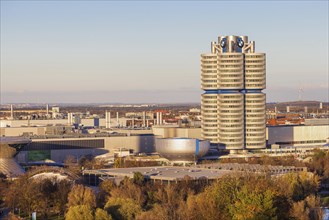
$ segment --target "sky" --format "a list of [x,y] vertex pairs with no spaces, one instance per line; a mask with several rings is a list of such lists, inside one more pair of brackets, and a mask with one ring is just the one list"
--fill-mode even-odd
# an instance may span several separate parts
[[1,103],[169,103],[200,102],[201,89],[200,84],[200,54],[210,52],[210,43],[217,40],[219,35],[246,35],[256,43],[256,52],[265,52],[267,61],[267,87],[265,91],[268,102],[293,101],[299,100],[300,93],[302,100],[328,101],[328,1],[140,1],[19,1],[1,0]]

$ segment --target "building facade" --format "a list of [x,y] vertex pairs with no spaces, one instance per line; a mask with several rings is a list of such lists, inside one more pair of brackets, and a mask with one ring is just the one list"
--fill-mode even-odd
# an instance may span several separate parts
[[208,140],[213,144],[217,144],[219,148],[233,150],[239,150],[258,149],[266,147],[265,133],[266,120],[265,109],[266,99],[265,95],[262,91],[266,86],[266,58],[264,53],[255,53],[255,41],[248,42],[248,36],[220,36],[217,42],[211,42],[211,53],[201,55],[201,86],[204,91],[201,98],[202,114],[202,139]]

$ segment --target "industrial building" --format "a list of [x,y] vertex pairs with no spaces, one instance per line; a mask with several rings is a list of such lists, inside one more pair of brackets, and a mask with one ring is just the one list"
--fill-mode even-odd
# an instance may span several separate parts
[[248,42],[248,36],[220,36],[217,42],[211,42],[211,53],[201,54],[201,86],[204,91],[202,95],[201,111],[202,117],[202,139],[208,140],[222,149],[235,150],[244,150],[266,148],[265,131],[266,120],[265,113],[265,95],[262,91],[266,85],[266,61],[264,53],[255,53],[255,41]]
[[31,143],[24,147],[16,156],[17,161],[20,163],[25,163],[33,161],[42,161],[48,159],[62,163],[70,156],[78,159],[86,155],[96,156],[108,153],[114,156],[114,152],[118,149],[130,149],[134,154],[143,153],[151,153],[155,152],[154,135],[148,135],[150,134],[143,135],[133,134],[135,135],[119,134],[98,134],[97,136],[93,135],[49,136],[41,136],[31,137]]
[[298,126],[286,125],[281,126],[271,126],[267,127],[268,145],[272,145],[274,144],[278,145],[282,147],[287,146],[313,146],[313,147],[325,145],[329,140],[329,125],[302,125]]

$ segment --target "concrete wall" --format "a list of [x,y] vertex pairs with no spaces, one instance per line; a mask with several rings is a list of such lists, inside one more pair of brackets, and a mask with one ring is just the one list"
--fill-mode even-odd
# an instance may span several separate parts
[[[268,144],[274,144],[280,142],[304,142],[308,141],[310,143],[299,143],[291,144],[289,145],[300,146],[308,146],[321,145],[325,144],[327,139],[329,136],[329,125],[319,125],[317,126],[278,126],[268,127]],[[322,141],[323,142],[318,142],[318,141]]]

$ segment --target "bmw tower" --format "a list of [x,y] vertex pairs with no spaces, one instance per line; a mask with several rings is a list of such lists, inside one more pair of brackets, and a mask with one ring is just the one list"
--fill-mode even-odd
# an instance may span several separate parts
[[255,53],[255,41],[248,42],[248,36],[219,36],[217,42],[211,42],[211,53],[201,54],[201,86],[204,91],[201,98],[202,120],[202,139],[209,140],[213,145],[217,145],[221,149],[227,149],[234,153],[244,150],[260,149],[266,147],[265,133],[266,123],[265,107],[266,101],[265,95],[262,91],[266,86],[266,60],[265,53]]

